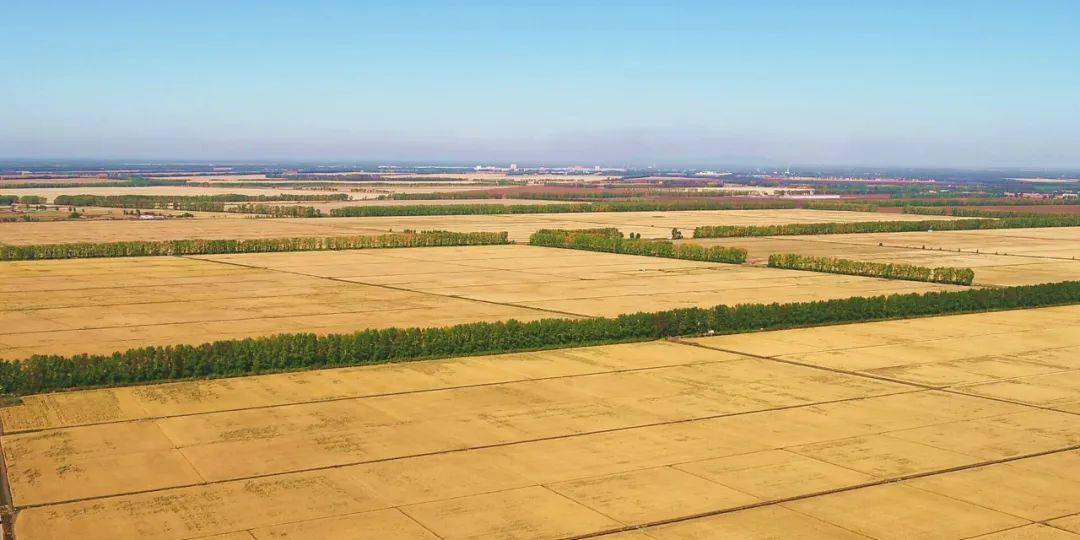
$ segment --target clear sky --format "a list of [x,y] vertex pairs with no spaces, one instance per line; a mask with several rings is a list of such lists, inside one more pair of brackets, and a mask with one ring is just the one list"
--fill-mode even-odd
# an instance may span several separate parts
[[827,164],[1080,167],[1080,1],[928,1],[492,2],[139,1],[127,2],[2,0],[0,15],[0,157],[417,160],[497,161],[626,164]]

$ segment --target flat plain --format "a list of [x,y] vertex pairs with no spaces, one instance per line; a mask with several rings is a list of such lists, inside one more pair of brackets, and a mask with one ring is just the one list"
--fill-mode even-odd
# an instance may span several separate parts
[[749,263],[764,264],[771,253],[794,253],[812,256],[834,257],[865,261],[912,264],[922,266],[944,266],[967,267],[975,270],[975,285],[998,286],[1021,285],[1080,279],[1080,227],[1061,228],[883,233],[742,238],[694,239],[685,241],[699,244],[732,246],[747,249]]
[[20,405],[0,409],[4,455],[14,505],[16,538],[257,538],[364,537],[393,538],[572,538],[669,539],[747,537],[820,538],[1070,538],[1080,515],[1080,306],[1059,307],[572,349],[27,396]]
[[753,210],[528,214],[338,218],[250,219],[170,221],[16,223],[0,223],[0,243],[14,245],[109,241],[186,239],[190,238],[221,239],[274,238],[278,237],[367,235],[406,230],[491,231],[508,231],[512,240],[527,241],[529,235],[541,228],[573,229],[603,227],[617,227],[625,233],[637,232],[648,238],[670,238],[672,228],[680,228],[687,237],[698,225],[746,225],[894,220],[949,219],[936,216],[782,209],[778,210]]
[[287,332],[346,333],[368,328],[448,326],[465,322],[618,315],[622,313],[755,302],[785,302],[912,291],[958,290],[963,287],[723,264],[514,245],[275,253],[178,257],[151,257],[8,262],[0,264],[0,358],[24,358],[34,354],[109,353],[139,346],[203,342]]

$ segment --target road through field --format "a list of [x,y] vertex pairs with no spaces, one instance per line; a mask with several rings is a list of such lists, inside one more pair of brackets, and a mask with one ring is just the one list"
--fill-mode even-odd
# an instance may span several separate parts
[[1050,532],[1067,533],[1080,511],[1080,307],[1071,306],[702,338],[679,342],[653,342],[30,396],[20,405],[0,409],[4,455],[15,506],[17,538],[299,538],[303,537],[458,538],[698,538],[782,534],[787,537],[908,538],[928,535],[946,538]]

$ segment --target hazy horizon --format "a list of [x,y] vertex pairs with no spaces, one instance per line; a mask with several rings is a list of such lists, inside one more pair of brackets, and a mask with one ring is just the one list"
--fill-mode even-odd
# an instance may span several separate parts
[[907,2],[891,6],[862,2],[647,3],[443,4],[261,3],[186,3],[181,6],[119,2],[46,2],[12,3],[2,24],[6,38],[0,62],[8,75],[0,108],[0,159],[59,159],[329,161],[528,162],[645,166],[784,165],[1061,169],[1080,168],[1080,47],[1074,35],[1080,21],[1080,4],[1072,2]]

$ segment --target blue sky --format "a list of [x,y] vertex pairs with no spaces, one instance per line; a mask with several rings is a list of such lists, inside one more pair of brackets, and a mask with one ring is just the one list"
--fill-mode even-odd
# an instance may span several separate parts
[[937,166],[1080,166],[1080,1],[887,2],[861,1],[649,2],[122,2],[5,0],[0,19],[0,157],[436,160],[656,164],[776,163]]

